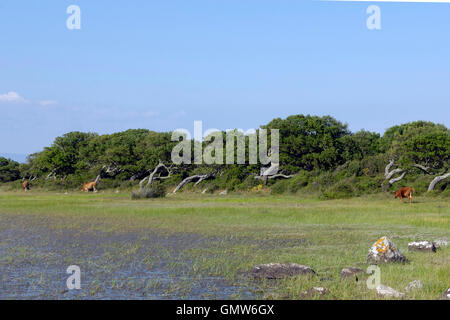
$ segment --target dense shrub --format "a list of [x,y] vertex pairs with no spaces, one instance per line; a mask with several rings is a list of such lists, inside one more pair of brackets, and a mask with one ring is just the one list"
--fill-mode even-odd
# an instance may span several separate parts
[[157,198],[161,198],[166,196],[166,191],[165,187],[161,184],[160,183],[156,183],[151,186],[151,187],[138,190],[131,193],[131,198],[134,200],[140,199]]
[[344,182],[342,182],[335,185],[334,185],[322,193],[322,194],[321,198],[326,199],[340,199],[349,198],[353,196],[354,196],[354,189],[352,185],[348,183]]
[[7,182],[14,181],[20,179],[19,163],[16,162],[12,160],[1,157],[0,158],[0,182]]

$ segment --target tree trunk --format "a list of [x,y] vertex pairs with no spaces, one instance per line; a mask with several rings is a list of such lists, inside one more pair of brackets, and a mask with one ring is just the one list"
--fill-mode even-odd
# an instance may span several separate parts
[[396,178],[394,178],[390,180],[389,181],[389,185],[392,185],[397,182],[403,179],[406,174],[406,172],[402,172],[404,173],[400,176]]
[[56,178],[56,169],[53,169],[47,176],[45,179],[46,180],[48,180],[53,177],[55,180]]
[[[392,166],[394,166],[395,162],[394,160],[390,160],[390,161],[386,167],[385,168],[385,180],[388,180],[389,186],[390,186],[396,182],[397,182],[403,179],[407,172],[403,169],[399,168],[391,170]],[[396,174],[400,174],[402,175],[396,178],[391,178]]]
[[[139,184],[140,188],[141,189],[145,188],[143,186],[144,182],[148,180],[146,187],[147,188],[154,182],[152,181],[159,179],[159,180],[163,179],[167,179],[171,177],[171,172],[161,161],[155,168],[149,176],[141,180]],[[168,173],[168,175],[163,177],[159,176],[155,176],[161,169],[165,169]]]
[[390,172],[390,168],[394,165],[395,161],[394,160],[390,160],[390,161],[386,167],[385,168],[385,178],[388,179],[388,176]]
[[444,175],[435,177],[431,182],[428,188],[428,192],[432,191],[439,182],[449,177],[450,177],[450,172],[445,174]]
[[269,167],[262,167],[260,170],[260,174],[259,176],[255,176],[256,179],[259,179],[263,181],[264,185],[266,185],[268,180],[269,179],[273,179],[282,178],[287,179],[292,178],[292,175],[290,175],[278,174],[279,169],[279,165],[280,164],[276,163],[275,164],[271,164],[271,166]]
[[197,181],[198,182],[194,185],[198,185],[201,181],[214,177],[215,177],[216,174],[206,174],[204,175],[196,175],[189,177],[185,178],[182,182],[180,182],[174,190],[173,193],[175,193],[181,189],[183,187],[189,183],[195,181]]

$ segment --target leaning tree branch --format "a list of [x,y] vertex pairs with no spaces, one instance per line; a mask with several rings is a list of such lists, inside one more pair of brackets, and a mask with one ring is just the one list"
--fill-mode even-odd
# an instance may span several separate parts
[[396,178],[394,178],[390,180],[389,181],[389,185],[391,185],[403,179],[406,174],[406,171],[402,173],[402,175]]
[[272,179],[276,179],[280,178],[289,179],[293,177],[293,175],[277,174],[269,176],[263,175],[265,176],[255,176],[254,178],[259,180]]
[[[385,168],[385,180],[388,180],[390,186],[396,182],[397,182],[403,179],[407,172],[404,169],[398,168],[391,170],[392,166],[396,165],[394,160],[390,160],[390,161],[386,167]],[[402,174],[396,178],[391,178],[396,174]]]
[[390,161],[386,167],[385,168],[385,177],[387,180],[390,173],[390,169],[395,163],[395,161],[394,160],[390,160]]
[[254,177],[257,179],[262,180],[266,185],[268,180],[269,179],[276,179],[280,178],[289,179],[293,177],[292,175],[287,175],[279,173],[278,174],[279,169],[279,165],[278,163],[274,163],[269,167],[262,167],[260,170],[260,175]]
[[211,174],[200,175],[196,175],[185,178],[182,182],[180,182],[174,190],[173,193],[175,193],[181,189],[183,187],[191,182],[197,181],[195,182],[198,182],[194,185],[198,185],[201,181],[212,178],[216,176],[216,173],[209,173]]
[[443,180],[448,178],[449,176],[450,178],[450,172],[449,172],[445,174],[440,176],[435,177],[431,182],[428,188],[428,192],[433,191],[436,185],[437,184]]
[[421,170],[427,174],[431,175],[433,174],[429,171],[430,169],[430,168],[423,166],[419,164],[414,164],[413,166]]
[[55,180],[56,178],[56,170],[55,168],[46,176],[45,180],[48,180],[53,177]]
[[[141,190],[143,187],[145,181],[147,181],[146,188],[147,188],[154,182],[152,181],[158,180],[167,179],[171,177],[171,173],[170,169],[161,162],[159,162],[159,163],[151,173],[150,175],[141,180],[139,184]],[[161,176],[161,169],[165,169],[168,173],[168,175],[166,176]],[[149,172],[150,170],[146,171]],[[159,175],[156,174],[159,173]]]

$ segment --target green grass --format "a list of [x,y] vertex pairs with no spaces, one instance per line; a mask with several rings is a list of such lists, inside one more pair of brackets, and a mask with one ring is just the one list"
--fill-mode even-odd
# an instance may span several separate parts
[[[112,233],[116,234],[156,232],[170,236],[176,234],[196,234],[214,239],[214,246],[185,250],[180,258],[193,261],[189,268],[193,280],[197,276],[219,276],[234,284],[245,284],[260,293],[262,297],[298,299],[304,298],[302,292],[314,286],[326,286],[331,292],[324,299],[373,299],[378,298],[375,292],[366,288],[365,281],[356,282],[340,280],[339,272],[343,267],[356,266],[366,269],[365,258],[370,245],[383,235],[389,236],[410,261],[407,265],[395,264],[381,266],[381,282],[403,292],[406,285],[413,280],[420,279],[424,285],[423,289],[407,296],[412,299],[437,299],[450,285],[450,248],[444,248],[435,253],[409,252],[406,243],[416,240],[450,239],[450,205],[448,199],[423,197],[414,199],[414,204],[403,203],[386,194],[351,199],[320,201],[311,197],[255,195],[250,194],[221,196],[184,193],[160,199],[132,201],[129,194],[104,193],[90,194],[73,193],[67,194],[31,192],[26,193],[12,192],[0,192],[0,222],[8,216],[32,216],[35,222],[55,231],[69,229],[85,233]],[[308,280],[301,277],[277,281],[254,282],[247,279],[245,272],[257,263],[292,262],[311,266],[319,275]],[[172,262],[174,266],[182,262],[179,257]]]

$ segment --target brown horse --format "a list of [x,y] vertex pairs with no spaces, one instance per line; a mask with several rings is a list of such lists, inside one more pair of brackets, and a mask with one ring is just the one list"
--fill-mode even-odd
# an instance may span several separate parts
[[408,198],[410,203],[412,203],[412,195],[415,191],[413,187],[404,187],[394,192],[395,198],[398,198],[404,202],[404,198]]
[[28,181],[24,181],[22,184],[22,187],[24,191],[26,191],[30,190],[30,185]]
[[93,182],[89,182],[84,184],[81,190],[83,192],[87,192],[91,191],[93,192],[97,192],[96,188],[97,182],[95,181]]

